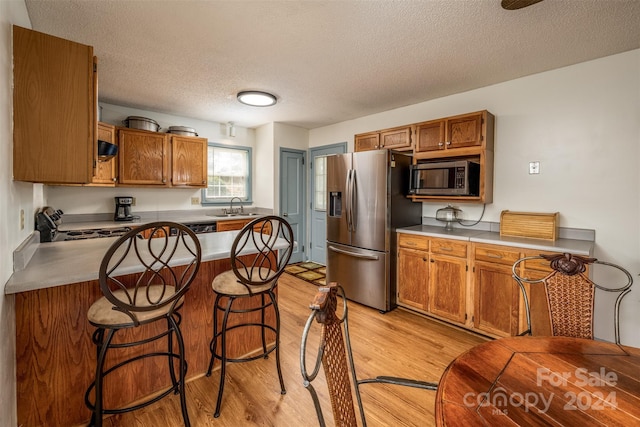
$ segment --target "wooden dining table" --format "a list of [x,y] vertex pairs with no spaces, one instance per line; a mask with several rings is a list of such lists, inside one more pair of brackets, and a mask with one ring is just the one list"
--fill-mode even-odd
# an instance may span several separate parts
[[458,356],[447,368],[440,381],[436,397],[436,426],[518,426],[549,425],[580,426],[603,425],[633,426],[640,425],[640,349],[601,341],[562,337],[509,337],[483,343]]

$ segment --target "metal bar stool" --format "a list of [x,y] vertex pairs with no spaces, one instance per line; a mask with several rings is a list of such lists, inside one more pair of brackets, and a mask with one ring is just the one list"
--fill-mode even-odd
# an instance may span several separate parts
[[[201,245],[195,234],[182,224],[170,222],[153,222],[131,230],[114,242],[103,258],[99,272],[100,287],[104,295],[91,306],[87,314],[89,322],[97,328],[92,338],[97,348],[97,360],[95,378],[85,393],[85,404],[93,412],[90,425],[101,426],[104,414],[117,414],[139,409],[157,401],[173,392],[180,395],[182,414],[185,426],[189,426],[184,384],[187,366],[183,338],[180,329],[181,317],[178,311],[184,301],[185,294],[198,272],[201,260]],[[157,395],[146,398],[143,402],[122,408],[105,408],[104,395],[104,380],[107,375],[131,363],[153,357],[166,358],[171,382],[171,386]],[[130,355],[122,361],[114,355],[107,359],[111,349],[127,349],[137,346],[147,345],[166,337],[167,351],[155,351]],[[123,332],[155,322],[166,322],[166,328],[152,336],[123,341],[129,335]],[[113,365],[105,370],[106,360],[114,360]],[[119,331],[119,340],[114,343],[114,338]]]
[[[213,311],[213,337],[210,343],[211,356],[207,376],[211,375],[215,358],[221,361],[219,389],[214,417],[219,417],[225,379],[226,364],[252,361],[261,358],[267,358],[270,353],[275,351],[277,370],[282,394],[286,393],[281,369],[279,351],[280,319],[275,291],[278,279],[283,272],[291,256],[294,247],[293,232],[287,221],[277,216],[268,216],[251,220],[239,233],[234,240],[230,256],[232,269],[215,277],[211,285],[216,295]],[[228,357],[226,342],[228,332],[235,329],[246,330],[246,328],[260,328],[262,348],[260,353],[234,357]],[[259,312],[260,321],[247,320],[243,323],[229,324],[230,315],[242,315],[248,317],[255,312]],[[239,300],[254,297],[260,296],[260,304],[256,306],[238,305]],[[266,321],[266,310],[271,306],[275,314],[275,326]],[[287,244],[286,248],[274,249],[278,239],[283,239]],[[274,336],[274,344],[267,345],[267,331]],[[219,313],[223,313],[221,325],[219,328]]]

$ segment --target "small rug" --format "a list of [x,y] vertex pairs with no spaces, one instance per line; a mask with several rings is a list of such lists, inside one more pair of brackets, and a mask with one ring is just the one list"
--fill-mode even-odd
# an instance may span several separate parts
[[291,264],[284,268],[286,272],[298,278],[319,286],[324,286],[325,284],[326,266],[312,262],[300,262],[302,263]]

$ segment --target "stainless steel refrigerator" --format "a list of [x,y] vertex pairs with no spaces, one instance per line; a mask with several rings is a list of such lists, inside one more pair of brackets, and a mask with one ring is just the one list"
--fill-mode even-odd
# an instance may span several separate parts
[[336,281],[344,288],[347,298],[382,311],[388,311],[396,307],[396,228],[421,224],[422,204],[413,202],[406,197],[409,187],[409,168],[412,156],[387,150],[376,150],[327,156],[327,283]]

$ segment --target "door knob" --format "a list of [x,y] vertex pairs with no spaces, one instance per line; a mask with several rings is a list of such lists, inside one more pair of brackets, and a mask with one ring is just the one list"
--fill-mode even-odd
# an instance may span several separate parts
[[286,217],[289,215],[287,213],[283,213],[283,216]]

